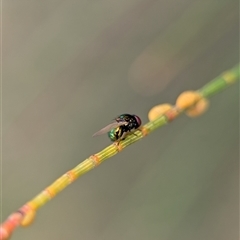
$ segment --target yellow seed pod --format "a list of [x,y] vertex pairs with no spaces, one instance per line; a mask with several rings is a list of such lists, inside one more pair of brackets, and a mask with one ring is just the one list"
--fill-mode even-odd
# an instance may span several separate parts
[[190,108],[186,111],[186,115],[190,117],[196,117],[202,114],[207,110],[209,105],[209,101],[207,99],[203,98],[199,100],[194,106]]
[[28,210],[28,211],[24,217],[20,224],[22,225],[20,226],[26,227],[30,225],[33,221],[35,219],[36,211],[34,210]]
[[190,117],[196,117],[204,113],[208,108],[209,104],[208,100],[202,97],[198,92],[192,91],[188,91],[181,93],[176,102],[177,109],[178,108],[182,110],[186,110],[186,115]]
[[179,96],[176,101],[176,105],[178,109],[184,110],[192,106],[198,101],[202,98],[200,94],[194,91],[186,91],[179,95]]
[[151,121],[155,120],[157,118],[165,113],[172,108],[172,105],[168,104],[161,104],[159,105],[158,105],[154,107],[149,111],[148,115],[148,119]]

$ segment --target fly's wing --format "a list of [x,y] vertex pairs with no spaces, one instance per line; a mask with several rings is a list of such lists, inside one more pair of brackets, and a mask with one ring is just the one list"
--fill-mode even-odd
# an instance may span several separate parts
[[96,136],[101,135],[108,132],[112,129],[120,126],[123,125],[127,124],[127,122],[123,121],[121,122],[114,122],[108,125],[100,130],[94,134],[93,133],[93,137]]

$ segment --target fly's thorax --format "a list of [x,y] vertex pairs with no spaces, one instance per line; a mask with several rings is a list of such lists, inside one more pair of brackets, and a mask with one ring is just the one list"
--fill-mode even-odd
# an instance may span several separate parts
[[130,118],[131,120],[132,115],[128,114],[122,114],[120,115],[116,118],[115,119],[116,121],[121,123],[122,122],[129,122]]
[[124,122],[126,122],[122,127],[123,132],[128,132],[133,130],[136,129],[141,126],[141,120],[137,115],[127,114],[123,114],[119,115],[115,120],[119,123]]

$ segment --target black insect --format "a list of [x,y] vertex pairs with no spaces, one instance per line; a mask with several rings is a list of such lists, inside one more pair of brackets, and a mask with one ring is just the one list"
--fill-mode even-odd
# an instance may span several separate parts
[[99,131],[94,134],[93,136],[101,135],[108,132],[108,137],[109,137],[111,141],[119,141],[124,139],[128,133],[134,131],[132,130],[138,129],[141,125],[141,120],[137,115],[127,114],[121,114],[121,115],[114,119],[114,122],[108,125]]

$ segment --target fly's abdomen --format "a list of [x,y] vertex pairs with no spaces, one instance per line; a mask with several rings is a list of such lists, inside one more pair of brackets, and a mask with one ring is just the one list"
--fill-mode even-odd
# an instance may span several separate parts
[[122,130],[121,132],[121,127],[117,127],[119,128],[115,128],[109,131],[108,133],[108,137],[109,137],[111,141],[117,141],[121,136]]

